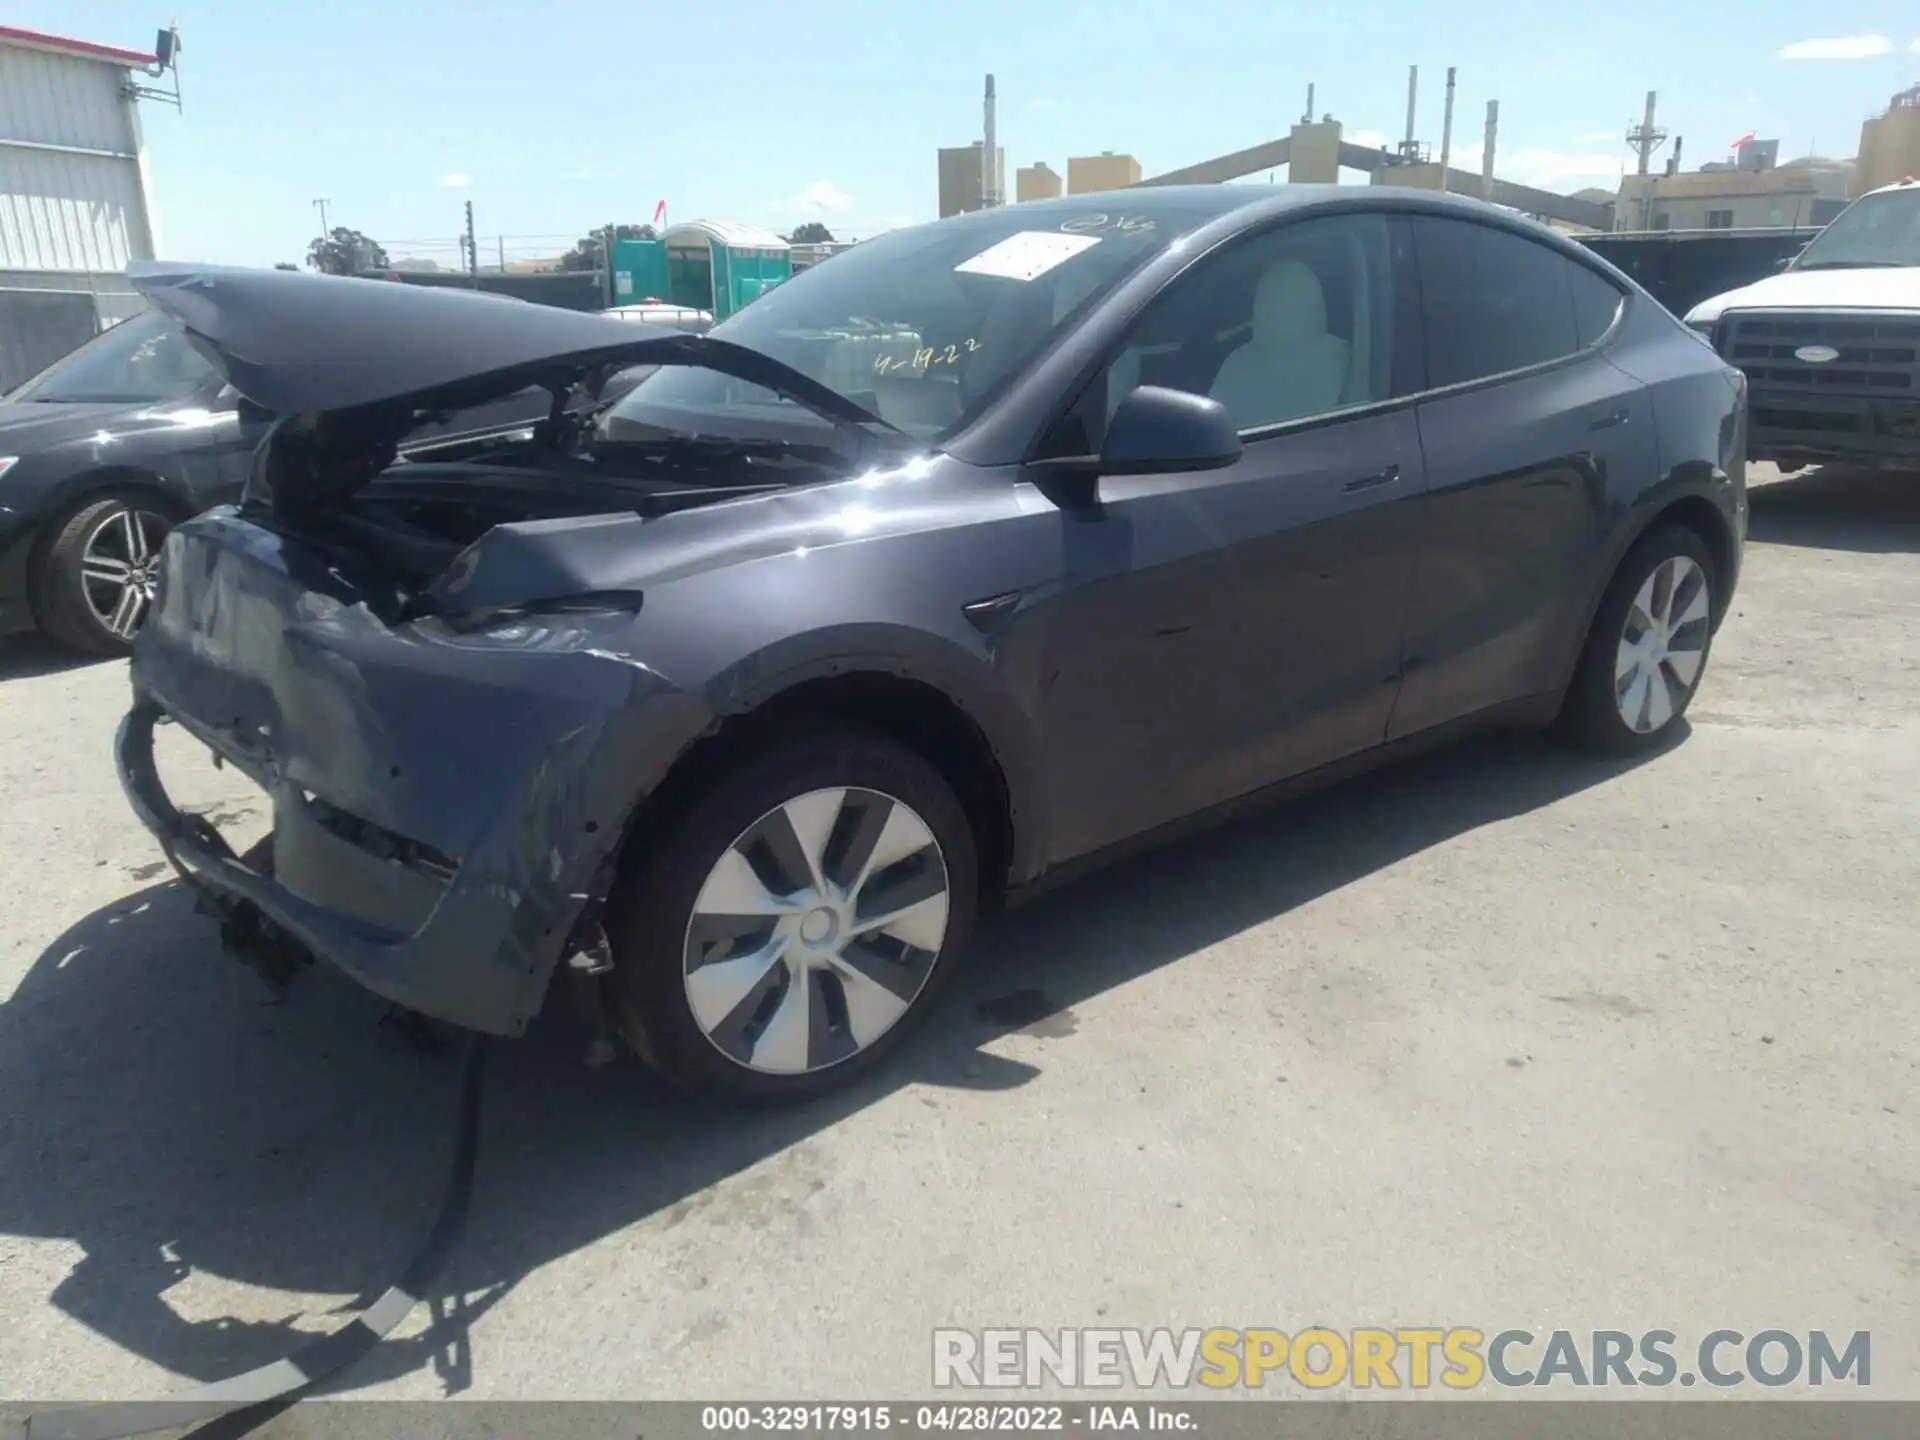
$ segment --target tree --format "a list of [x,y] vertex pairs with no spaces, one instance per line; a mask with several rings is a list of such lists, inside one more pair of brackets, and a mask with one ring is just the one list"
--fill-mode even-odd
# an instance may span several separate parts
[[834,244],[834,237],[830,230],[821,222],[816,220],[807,222],[799,226],[786,237],[789,244]]
[[287,262],[277,262],[273,268],[279,271],[284,271],[297,272],[299,267],[294,264]]
[[389,267],[389,260],[386,252],[379,244],[360,232],[346,227],[334,227],[329,234],[315,239],[310,245],[307,257],[307,265],[325,274],[348,275],[367,270],[383,270]]
[[[607,268],[604,253],[604,231],[597,231],[583,237],[560,258],[559,269],[563,271],[592,271]],[[648,240],[658,238],[655,228],[650,224],[634,225],[615,225],[615,240]]]

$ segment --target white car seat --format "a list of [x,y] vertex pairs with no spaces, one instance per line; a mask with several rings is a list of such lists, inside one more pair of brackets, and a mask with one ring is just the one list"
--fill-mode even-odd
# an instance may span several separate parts
[[1241,428],[1252,428],[1339,408],[1350,383],[1349,343],[1328,331],[1325,297],[1315,272],[1298,260],[1281,260],[1262,276],[1256,288],[1250,339],[1225,359],[1209,393],[1226,407]]

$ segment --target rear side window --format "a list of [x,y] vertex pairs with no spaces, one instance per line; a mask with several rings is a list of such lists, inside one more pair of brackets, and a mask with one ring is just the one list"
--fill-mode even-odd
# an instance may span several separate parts
[[1547,247],[1510,232],[1465,221],[1422,219],[1416,223],[1415,238],[1430,386],[1440,388],[1541,364],[1575,353],[1584,345],[1575,317],[1574,280],[1577,267]]
[[1624,302],[1624,296],[1614,285],[1596,272],[1583,266],[1570,264],[1576,325],[1580,347],[1585,348],[1596,345],[1612,326]]

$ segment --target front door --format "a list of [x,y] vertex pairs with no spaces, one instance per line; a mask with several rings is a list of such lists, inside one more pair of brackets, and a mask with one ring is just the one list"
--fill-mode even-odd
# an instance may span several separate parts
[[1396,228],[1379,215],[1309,219],[1248,238],[1185,274],[1148,308],[1094,388],[1101,418],[1139,383],[1213,394],[1240,422],[1246,452],[1234,467],[1213,473],[1102,478],[1096,505],[1061,508],[1062,590],[1045,605],[1049,660],[1042,715],[1056,833],[1052,860],[1064,861],[1382,742],[1398,687],[1404,604],[1417,540],[1406,503],[1424,484],[1417,425],[1410,406],[1394,399]]

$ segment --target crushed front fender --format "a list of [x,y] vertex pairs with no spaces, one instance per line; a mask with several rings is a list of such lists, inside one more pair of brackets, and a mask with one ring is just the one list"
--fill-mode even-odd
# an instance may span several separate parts
[[[117,767],[135,811],[194,882],[216,896],[250,906],[372,991],[414,1011],[489,1034],[519,1034],[539,1010],[555,966],[598,900],[634,810],[712,717],[702,703],[625,652],[634,614],[618,607],[524,616],[473,629],[382,618],[377,584],[227,511],[210,512],[170,535],[163,591],[134,649],[132,709],[117,742]],[[164,715],[256,781],[273,802],[272,873],[251,870],[168,799],[153,761],[152,728]]]

